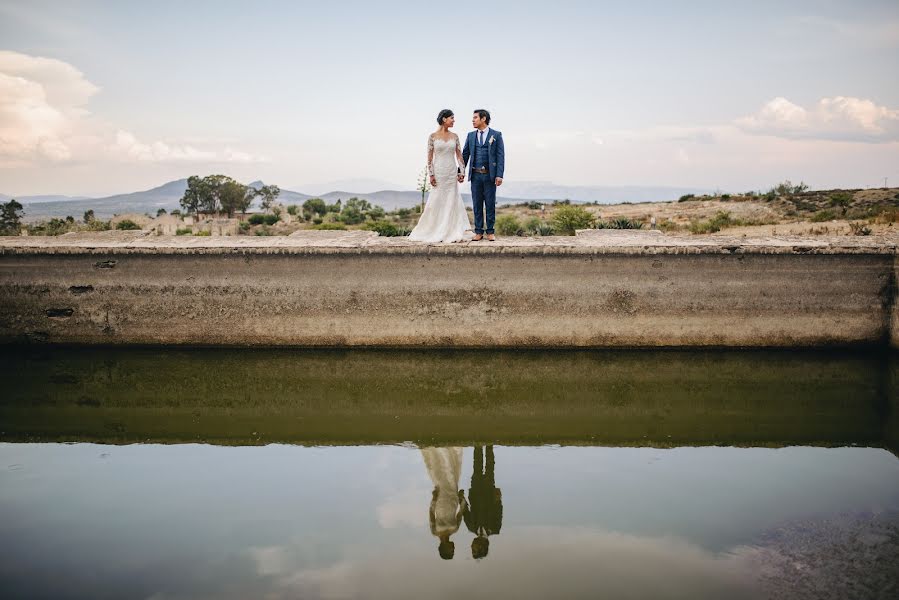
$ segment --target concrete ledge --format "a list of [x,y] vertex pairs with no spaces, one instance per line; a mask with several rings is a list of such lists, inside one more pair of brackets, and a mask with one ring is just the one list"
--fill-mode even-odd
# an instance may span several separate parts
[[74,234],[53,238],[0,238],[0,343],[33,342],[81,344],[167,344],[243,346],[540,347],[798,347],[896,344],[896,238],[748,238],[668,236],[652,232],[588,231],[572,237],[500,239],[495,242],[426,245],[399,238],[379,238],[367,232],[311,232],[283,238],[146,236],[141,233]]

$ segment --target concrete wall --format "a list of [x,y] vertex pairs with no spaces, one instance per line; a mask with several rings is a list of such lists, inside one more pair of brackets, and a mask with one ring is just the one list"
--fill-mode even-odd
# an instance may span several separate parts
[[310,346],[563,347],[686,347],[719,346],[770,347],[896,344],[895,261],[893,252],[848,253],[651,250],[554,251],[509,247],[484,252],[461,248],[434,252],[419,250],[309,249],[285,252],[270,248],[101,249],[80,247],[54,251],[21,249],[0,251],[0,343],[26,341],[90,344],[153,344]]

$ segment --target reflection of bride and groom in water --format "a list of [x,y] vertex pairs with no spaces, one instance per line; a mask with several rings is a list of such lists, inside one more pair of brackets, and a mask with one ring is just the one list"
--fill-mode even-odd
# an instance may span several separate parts
[[450,537],[458,531],[463,520],[469,531],[475,535],[471,545],[472,557],[478,559],[486,557],[489,549],[489,536],[499,534],[502,522],[502,503],[501,490],[496,487],[494,473],[495,464],[493,446],[487,445],[485,465],[485,447],[479,446],[474,447],[474,467],[467,499],[464,490],[459,489],[462,463],[462,447],[426,448],[421,449],[425,464],[434,486],[429,512],[430,532],[440,540],[438,548],[439,555],[445,559],[453,559],[455,546]]

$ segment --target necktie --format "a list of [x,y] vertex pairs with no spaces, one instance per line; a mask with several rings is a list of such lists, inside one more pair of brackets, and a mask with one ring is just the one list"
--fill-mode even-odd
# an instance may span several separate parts
[[479,131],[478,136],[478,141],[479,145],[483,145],[483,131]]

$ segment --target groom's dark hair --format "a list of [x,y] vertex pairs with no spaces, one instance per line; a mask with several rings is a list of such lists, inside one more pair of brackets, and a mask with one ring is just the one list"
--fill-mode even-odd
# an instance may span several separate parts
[[477,109],[472,113],[477,113],[480,117],[482,119],[486,121],[487,125],[489,125],[491,119],[489,111],[488,111],[484,109]]

